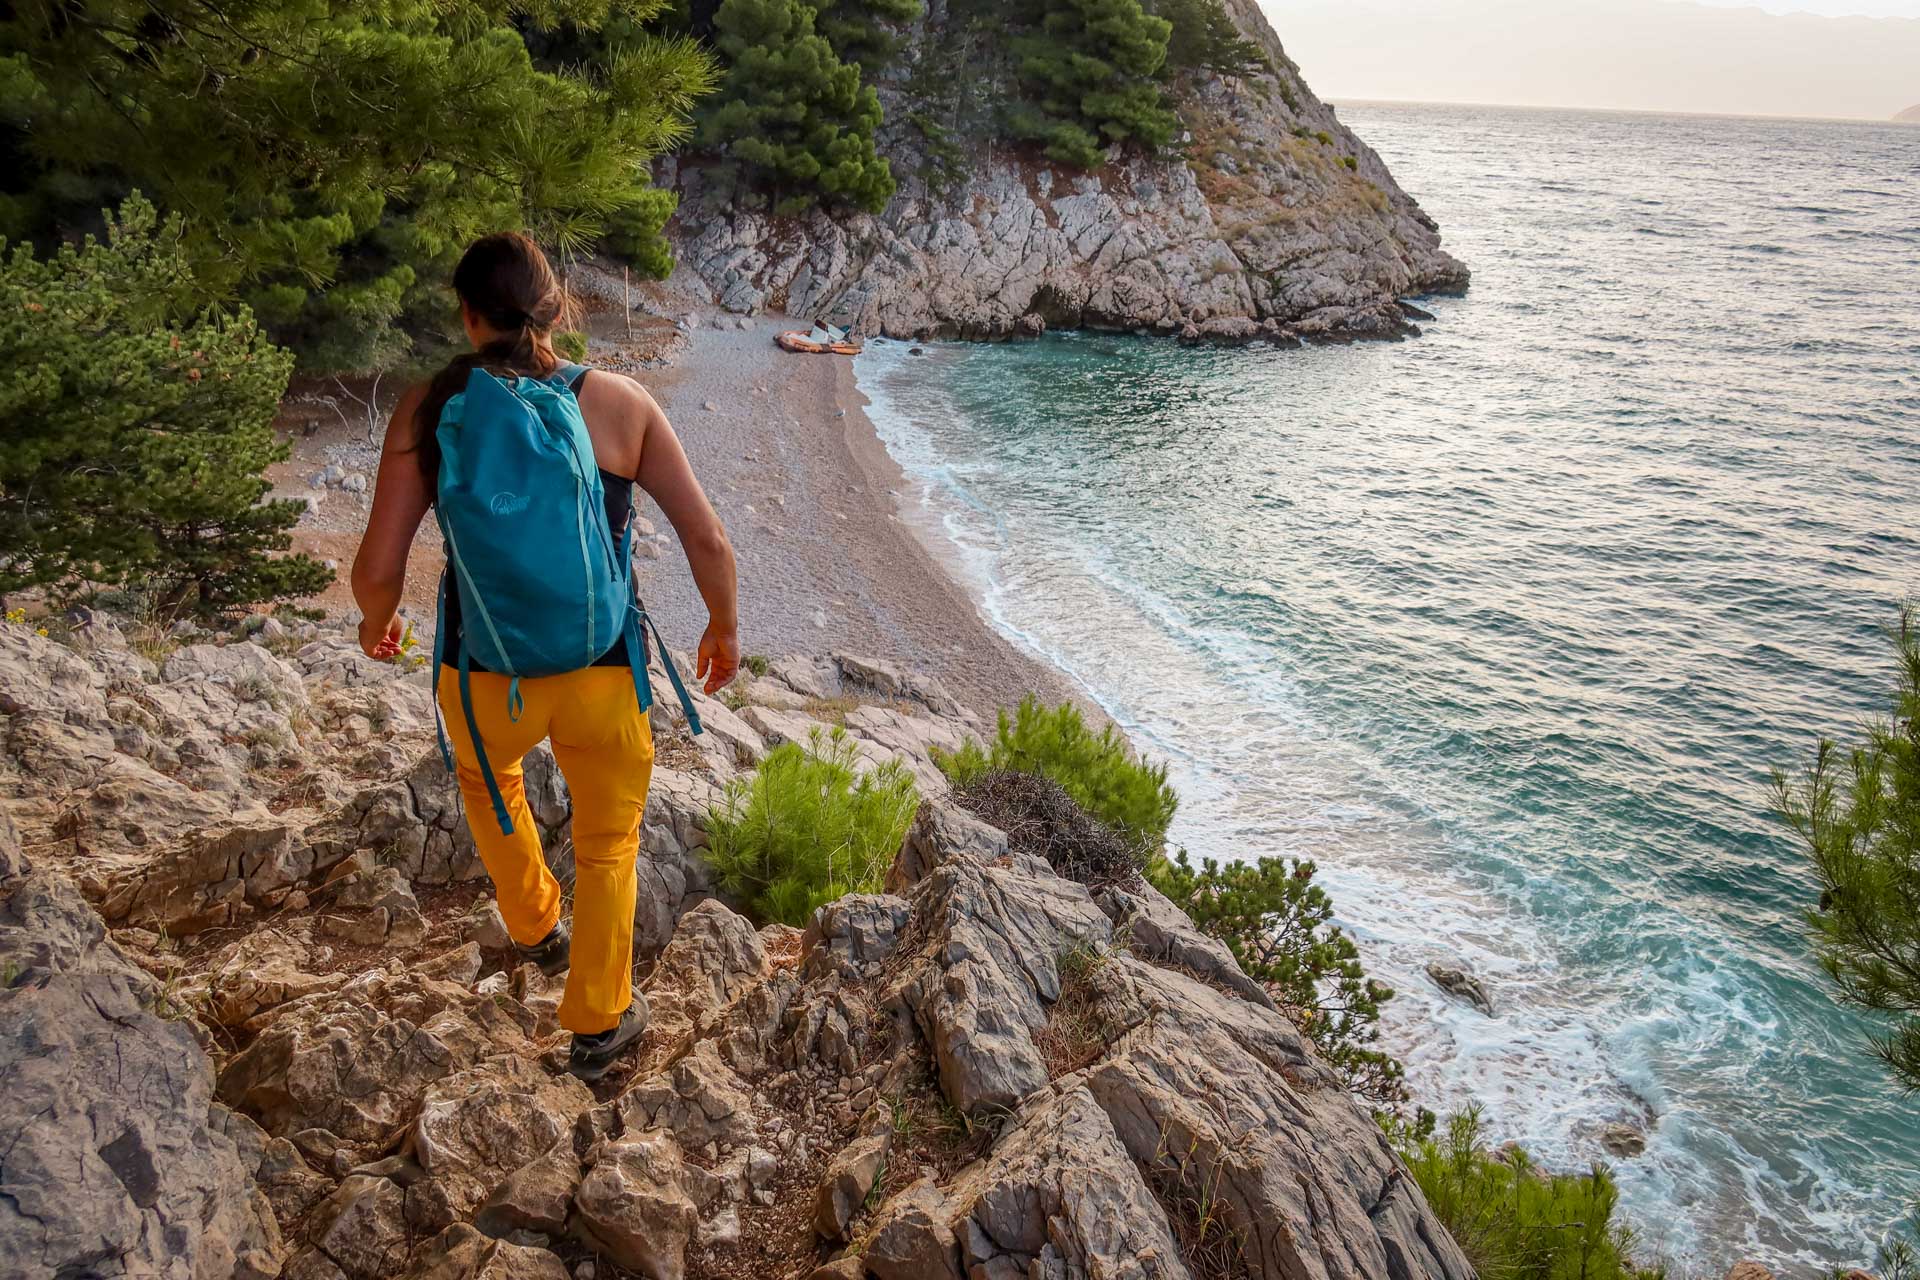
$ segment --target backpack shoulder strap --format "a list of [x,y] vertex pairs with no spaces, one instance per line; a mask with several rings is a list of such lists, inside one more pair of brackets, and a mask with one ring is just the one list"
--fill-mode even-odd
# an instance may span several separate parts
[[591,368],[587,365],[562,361],[556,369],[552,377],[562,380],[567,389],[577,395],[580,387]]

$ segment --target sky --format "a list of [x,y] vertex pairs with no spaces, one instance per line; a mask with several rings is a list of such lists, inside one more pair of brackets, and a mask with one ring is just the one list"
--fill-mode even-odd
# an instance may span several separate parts
[[1845,117],[1883,120],[1920,102],[1920,0],[1292,0],[1259,0],[1287,48],[1317,95],[1332,101],[1368,98],[1768,115]]

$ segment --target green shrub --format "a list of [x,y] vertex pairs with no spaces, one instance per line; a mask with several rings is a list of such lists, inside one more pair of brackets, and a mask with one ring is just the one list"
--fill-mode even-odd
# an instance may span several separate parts
[[1342,156],[1342,164],[1351,171],[1357,171],[1358,164],[1356,156]]
[[271,425],[293,363],[288,353],[270,344],[245,309],[231,315],[195,311],[196,288],[176,218],[160,224],[152,206],[135,195],[109,223],[108,241],[64,245],[48,259],[0,241],[0,558],[0,594],[28,587],[136,586],[170,619],[185,610],[205,612],[318,592],[333,578],[331,572],[310,556],[280,556],[303,507],[291,501],[268,501],[264,468],[288,456]]
[[1549,1175],[1538,1169],[1518,1147],[1495,1154],[1481,1147],[1481,1110],[1475,1107],[1450,1118],[1442,1135],[1417,1129],[1399,1134],[1402,1154],[1429,1204],[1467,1256],[1480,1280],[1659,1280],[1665,1269],[1639,1267],[1631,1257],[1632,1235],[1628,1228],[1612,1219],[1618,1198],[1615,1184],[1603,1166],[1582,1175]]
[[1401,1064],[1377,1048],[1380,1006],[1394,996],[1391,988],[1366,977],[1352,938],[1331,921],[1333,906],[1323,889],[1313,883],[1314,863],[1266,857],[1254,863],[1220,863],[1208,858],[1196,870],[1183,848],[1172,861],[1157,858],[1146,870],[1149,881],[1179,907],[1203,930],[1226,944],[1249,976],[1261,983],[1355,1093],[1382,1107],[1395,1108],[1407,1100]]
[[1149,765],[1132,757],[1124,741],[1110,724],[1096,736],[1087,728],[1078,708],[1068,702],[1049,710],[1030,694],[1010,717],[1004,708],[999,715],[997,736],[989,752],[971,741],[958,753],[936,753],[936,760],[956,786],[964,786],[991,771],[1009,770],[1040,775],[1057,783],[1088,813],[1147,850],[1160,849],[1177,805],[1177,796],[1166,780],[1166,765]]
[[789,741],[770,751],[752,775],[730,781],[722,802],[710,811],[708,860],[722,889],[740,899],[761,919],[803,926],[819,906],[851,892],[867,892],[879,888],[919,803],[912,776],[895,760],[859,775],[855,743],[838,727],[825,735],[816,729],[806,749]]

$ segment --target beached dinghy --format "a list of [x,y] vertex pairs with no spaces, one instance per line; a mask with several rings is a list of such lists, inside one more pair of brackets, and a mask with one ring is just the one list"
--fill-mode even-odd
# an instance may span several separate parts
[[775,341],[784,350],[797,353],[856,355],[862,350],[859,340],[850,338],[845,331],[821,322],[808,332],[786,331],[777,334]]

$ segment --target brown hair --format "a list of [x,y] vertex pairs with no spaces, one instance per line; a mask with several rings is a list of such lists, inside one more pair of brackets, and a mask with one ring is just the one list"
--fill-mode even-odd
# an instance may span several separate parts
[[547,377],[561,364],[552,346],[552,330],[568,316],[571,306],[565,290],[545,254],[531,238],[520,232],[499,232],[479,238],[465,251],[452,276],[452,287],[465,307],[502,335],[479,350],[456,357],[434,376],[415,416],[415,447],[429,492],[436,486],[439,458],[436,430],[445,405],[465,388],[474,368],[485,368],[494,373]]

